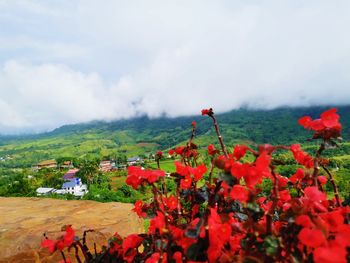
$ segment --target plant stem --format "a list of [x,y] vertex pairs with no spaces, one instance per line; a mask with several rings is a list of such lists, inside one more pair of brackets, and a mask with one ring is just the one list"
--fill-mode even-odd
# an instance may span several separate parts
[[211,164],[209,176],[209,184],[210,186],[212,181],[212,177],[214,166],[214,161],[212,158]]
[[217,136],[221,146],[223,152],[226,158],[227,156],[228,158],[228,154],[225,146],[223,140],[221,133],[220,133],[218,124],[216,119],[212,113],[211,115],[209,115],[213,120],[214,125]]
[[314,160],[314,165],[313,178],[314,184],[317,188],[318,184],[318,180],[319,166],[319,158],[320,158],[322,153],[325,148],[325,144],[323,143],[322,143],[319,148],[316,152],[316,156]]
[[78,263],[81,263],[81,260],[78,253],[79,251],[79,249],[77,245],[75,244],[74,243],[75,252],[75,256]]
[[63,251],[61,251],[61,253],[64,263],[67,263],[65,255]]
[[273,190],[273,194],[274,194],[273,198],[273,202],[270,209],[269,210],[267,215],[266,216],[266,230],[267,234],[271,234],[272,232],[272,217],[276,208],[279,199],[278,184],[278,179],[272,167],[271,170],[271,174],[272,174],[274,179]]
[[192,126],[192,129],[191,136],[187,144],[187,148],[190,149],[193,139],[195,135],[195,131],[196,127],[194,126]]
[[328,175],[331,183],[333,187],[333,191],[336,199],[337,204],[340,208],[342,206],[340,200],[338,189],[336,184],[334,180],[334,178],[331,172],[323,165],[322,166],[322,167]]

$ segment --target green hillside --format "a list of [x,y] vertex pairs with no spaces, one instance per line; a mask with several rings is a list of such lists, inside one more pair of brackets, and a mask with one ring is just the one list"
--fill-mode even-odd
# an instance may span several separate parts
[[[200,115],[191,117],[150,119],[146,117],[137,118],[112,122],[96,122],[74,125],[66,125],[48,133],[33,135],[0,137],[0,196],[36,196],[35,190],[41,186],[59,188],[63,182],[61,178],[67,169],[43,169],[36,173],[30,168],[42,160],[55,159],[61,163],[65,160],[72,160],[79,167],[90,167],[93,163],[98,164],[97,160],[106,159],[114,159],[118,162],[130,157],[138,155],[147,157],[158,150],[165,151],[178,145],[184,145],[191,134],[191,121],[197,121],[197,133],[194,141],[199,147],[200,153],[205,153],[208,144],[213,143],[219,147],[211,119]],[[308,142],[307,139],[311,137],[312,133],[305,130],[297,124],[297,120],[306,114],[316,117],[327,108],[284,108],[267,111],[254,111],[242,109],[216,115],[227,147],[230,151],[236,143],[244,143],[254,147],[258,144],[266,143],[283,144],[302,143],[304,149],[314,154],[317,148],[317,142]],[[110,173],[105,173],[94,171],[95,182],[89,184],[89,193],[83,198],[104,202],[110,201],[133,202],[138,198],[148,199],[151,192],[139,192],[124,184],[126,171],[118,171]],[[350,189],[350,107],[338,107],[343,129],[343,141],[338,148],[325,150],[323,155],[331,157],[331,168],[335,175],[335,179],[338,184],[341,196],[347,197]],[[280,159],[287,161],[288,165],[278,170],[282,175],[291,176],[298,166],[291,160],[291,153],[281,153]],[[173,160],[162,160],[161,167],[168,172],[174,171]],[[157,168],[156,162],[148,161],[145,165],[152,168]],[[329,183],[326,188],[328,193],[333,194]],[[53,196],[57,198],[73,198],[66,196]],[[173,184],[166,187],[171,189]],[[203,160],[209,162],[208,157]]]
[[[23,168],[28,167],[44,159],[95,157],[100,158],[115,158],[121,155],[129,157],[136,155],[147,155],[157,150],[165,150],[182,143],[190,136],[191,123],[194,119],[197,123],[197,133],[196,142],[200,147],[204,147],[209,143],[216,142],[215,132],[209,118],[198,115],[193,117],[165,118],[150,119],[146,117],[137,118],[112,122],[94,122],[83,124],[63,126],[51,132],[42,134],[12,137],[0,137],[0,157],[10,156],[10,158],[0,162],[0,168]],[[300,143],[306,142],[310,134],[297,124],[297,119],[306,114],[316,117],[326,108],[323,107],[314,107],[310,108],[283,108],[272,110],[258,110],[254,111],[244,109],[236,110],[216,115],[227,147],[243,142],[251,145],[265,143],[281,144]],[[346,107],[339,107],[339,112],[343,126],[343,137],[345,142],[350,140],[350,106]],[[349,145],[344,143],[344,147],[336,150],[340,158],[346,158],[350,154]]]

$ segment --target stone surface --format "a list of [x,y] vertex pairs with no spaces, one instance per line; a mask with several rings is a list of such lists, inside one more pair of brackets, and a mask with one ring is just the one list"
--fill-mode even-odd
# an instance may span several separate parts
[[57,262],[61,259],[61,255],[57,252],[51,255],[45,250],[40,248],[40,244],[43,239],[43,233],[46,232],[50,238],[54,238],[61,235],[60,229],[64,225],[71,224],[76,231],[76,233],[80,238],[84,230],[93,229],[94,233],[88,233],[89,247],[92,248],[95,241],[98,250],[101,249],[101,245],[106,245],[108,239],[117,231],[122,237],[132,233],[139,233],[143,231],[143,223],[132,210],[133,204],[114,203],[100,203],[92,201],[83,201],[79,200],[69,201],[44,198],[0,198],[0,263],[7,262]]

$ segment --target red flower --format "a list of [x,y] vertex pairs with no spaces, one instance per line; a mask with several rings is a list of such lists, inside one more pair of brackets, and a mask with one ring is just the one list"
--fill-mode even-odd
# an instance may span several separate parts
[[218,153],[219,153],[219,151],[215,149],[215,147],[211,144],[209,144],[207,148],[208,150],[208,154],[210,155],[214,155]]
[[109,252],[111,255],[116,253],[118,255],[122,255],[123,251],[122,247],[123,239],[120,235],[116,232],[112,237],[110,240],[110,245]]
[[191,121],[193,122],[191,123],[194,128],[198,125],[197,124],[195,121]]
[[312,120],[311,117],[307,116],[303,117],[298,120],[298,123],[304,127],[305,129],[314,130],[315,132],[314,136],[313,137],[314,139],[321,138],[325,139],[336,138],[340,136],[341,129],[341,125],[339,122],[339,115],[336,113],[337,109],[333,108],[326,111],[321,114],[321,118],[319,119]]
[[286,188],[289,181],[289,179],[287,177],[279,175],[277,175],[278,183],[278,188],[280,189],[284,189]]
[[327,223],[332,229],[336,229],[339,227],[343,225],[344,221],[344,217],[341,210],[335,210],[321,215],[321,216]]
[[298,144],[294,144],[290,146],[290,150],[291,150],[295,159],[299,164],[303,165],[307,168],[311,168],[314,166],[314,162],[312,157],[305,152],[300,149],[300,145]]
[[242,164],[239,162],[234,162],[231,167],[231,174],[238,179],[239,179],[248,174],[248,171],[250,167],[248,164]]
[[314,187],[306,187],[304,190],[305,197],[309,199],[310,201],[317,202],[325,201],[326,199],[326,194],[319,191],[318,188],[313,186]]
[[156,231],[158,229],[160,233],[163,233],[167,231],[165,227],[166,226],[165,222],[165,218],[162,212],[157,211],[157,216],[154,217],[150,222],[149,233],[154,234]]
[[321,119],[324,126],[328,128],[332,128],[337,127],[340,125],[339,120],[339,115],[335,112],[337,112],[337,109],[335,108],[333,108],[326,111],[321,114]]
[[183,190],[189,189],[191,187],[192,183],[192,178],[189,176],[187,176],[183,179],[181,179],[180,184],[180,188]]
[[143,211],[143,202],[141,200],[137,200],[135,203],[133,211],[137,213],[136,214],[140,217],[144,218],[148,215]]
[[160,177],[164,177],[165,176],[165,172],[161,170],[143,170],[145,171],[144,176],[144,177],[149,183],[153,183],[157,181]]
[[143,238],[136,234],[131,234],[125,238],[122,244],[123,252],[123,258],[129,263],[133,262],[133,260],[137,253],[136,248],[138,248],[141,244],[143,240]]
[[305,176],[304,170],[299,168],[298,168],[295,174],[291,176],[289,180],[294,184],[298,181],[302,180]]
[[191,173],[193,176],[193,177],[196,181],[201,180],[203,176],[206,172],[207,170],[206,166],[203,164],[200,165],[196,167],[191,169]]
[[298,123],[306,129],[310,129],[311,128],[310,125],[312,121],[312,118],[309,116],[305,116],[301,118],[298,121]]
[[157,151],[156,154],[160,159],[163,155],[162,151]]
[[288,190],[281,190],[283,191],[279,191],[279,197],[281,202],[284,203],[285,203],[291,200],[291,198],[290,194]]
[[183,263],[182,257],[182,253],[178,251],[173,254],[173,258],[175,261],[175,263]]
[[46,248],[48,249],[50,253],[53,253],[56,249],[56,245],[54,241],[49,239],[46,239],[41,242],[41,247]]
[[209,115],[210,111],[210,109],[202,109],[201,114],[203,115],[201,116],[208,115]]
[[190,174],[190,167],[188,166],[183,165],[182,163],[177,161],[176,163],[175,161],[176,173],[183,176],[189,176]]
[[239,160],[245,155],[248,148],[247,146],[243,145],[236,145],[234,148],[233,154],[237,161],[238,160]]
[[313,254],[313,258],[315,263],[344,263],[348,262],[347,259],[347,252],[345,247],[320,247],[316,248]]
[[265,152],[263,152],[257,159],[255,163],[256,168],[262,173],[267,172],[269,172],[269,167],[271,160],[271,156],[269,155]]
[[263,152],[265,152],[270,155],[271,154],[272,154],[275,149],[275,147],[270,144],[262,144],[264,145],[259,145],[258,147],[260,155]]
[[320,246],[326,243],[326,239],[322,232],[321,231],[317,229],[304,228],[299,232],[298,237],[300,242],[305,245],[309,247],[315,248]]
[[244,186],[238,185],[234,185],[230,193],[230,197],[234,200],[239,200],[240,202],[244,202],[248,201],[249,197],[249,195],[250,191],[245,188]]
[[176,147],[175,152],[176,154],[180,155],[184,152],[185,148],[184,146],[181,146],[177,148]]
[[319,183],[322,185],[325,185],[327,182],[327,178],[324,176],[318,176],[317,178]]
[[57,240],[56,243],[56,248],[61,251],[65,248],[65,245],[63,240],[61,239],[62,240]]
[[209,235],[209,241],[210,245],[207,252],[208,253],[208,257],[210,262],[216,262],[216,260],[220,257],[222,253],[222,249],[221,249],[225,244],[226,243],[230,241],[231,233],[232,230],[229,222],[225,223],[222,223],[220,218],[218,214],[217,213],[216,209],[212,208],[210,209],[211,213],[208,219]]
[[300,225],[307,228],[312,226],[313,225],[311,220],[309,216],[305,215],[301,215],[297,217],[295,223],[298,225]]
[[336,243],[342,246],[346,247],[350,247],[350,225],[346,224],[348,225],[343,224],[345,225],[342,225],[337,228],[338,232],[335,239]]
[[246,176],[244,176],[244,179],[248,188],[253,189],[258,183],[262,183],[262,179],[264,175],[264,173],[260,170],[253,166],[254,167],[249,167],[248,172]]
[[167,261],[167,253],[163,253],[163,256],[161,262],[160,259],[161,256],[159,252],[158,252],[151,254],[151,257],[147,258],[146,262],[144,263],[166,263]]
[[310,127],[312,130],[319,131],[323,130],[325,127],[321,119],[317,119],[313,120],[310,124]]
[[128,175],[125,182],[127,184],[131,186],[135,189],[137,189],[141,183],[142,183],[143,179],[141,175],[141,168],[139,167],[134,166],[130,166],[129,168],[128,166]]
[[173,196],[169,196],[168,198],[164,197],[164,201],[167,207],[170,211],[172,211],[176,209],[177,209],[178,205],[178,201],[177,197]]
[[165,176],[165,172],[161,170],[145,170],[141,167],[135,166],[131,166],[129,167],[128,168],[128,175],[126,181],[127,184],[132,186],[135,190],[136,189],[144,182],[153,183],[157,181],[160,177],[164,177]]
[[70,225],[66,225],[65,228],[66,233],[65,233],[63,237],[64,244],[67,248],[68,247],[73,243],[74,239],[75,233],[71,226]]

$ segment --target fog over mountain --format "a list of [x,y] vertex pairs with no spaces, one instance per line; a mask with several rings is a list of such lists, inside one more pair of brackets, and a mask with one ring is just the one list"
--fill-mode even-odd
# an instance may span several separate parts
[[125,118],[146,114],[151,117],[166,115],[171,117],[176,116],[199,114],[201,109],[210,106],[221,112],[241,107],[269,109],[282,106],[339,105],[350,104],[350,37],[348,33],[350,22],[350,1],[344,0],[335,2],[324,0],[303,1],[299,0],[280,1],[208,0],[151,1],[80,0],[45,1],[33,0],[0,0],[0,133],[9,133],[46,131],[68,123],[76,123],[99,119],[110,120]]

